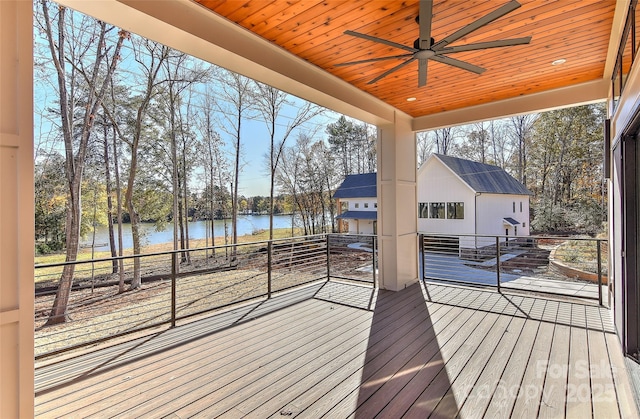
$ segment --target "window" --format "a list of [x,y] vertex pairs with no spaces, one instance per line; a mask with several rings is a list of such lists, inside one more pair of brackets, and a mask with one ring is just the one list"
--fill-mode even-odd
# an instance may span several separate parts
[[379,207],[377,205],[377,203],[378,202],[374,203],[374,208],[375,208]]
[[524,228],[526,227],[526,223],[523,222],[522,225],[523,229]]
[[516,211],[516,204],[514,200],[513,205],[513,213],[517,212]]
[[369,204],[368,203],[364,203],[364,208],[368,208],[369,206]]
[[445,217],[445,205],[444,201],[439,203],[430,203],[429,206],[430,212],[429,217],[431,218],[444,219]]
[[521,200],[520,205],[520,212],[524,211],[523,210],[523,204]]
[[428,212],[428,203],[418,203],[418,218],[427,218],[429,217]]
[[354,208],[357,208],[355,209],[359,208],[359,203],[355,203],[354,206]]
[[448,203],[447,204],[447,218],[450,219],[464,219],[464,203],[462,202],[450,202]]

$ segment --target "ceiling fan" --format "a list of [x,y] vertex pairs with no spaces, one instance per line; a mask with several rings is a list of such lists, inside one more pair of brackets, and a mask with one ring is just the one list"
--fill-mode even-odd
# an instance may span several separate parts
[[343,33],[348,35],[398,48],[410,52],[406,54],[369,59],[336,64],[336,66],[348,66],[394,59],[407,58],[403,62],[379,75],[366,84],[372,84],[414,61],[418,60],[418,87],[426,86],[427,82],[427,61],[431,60],[463,69],[478,74],[484,73],[485,69],[481,67],[447,56],[453,53],[527,44],[531,41],[531,37],[526,37],[492,41],[453,46],[447,46],[476,30],[515,10],[521,6],[517,1],[513,0],[475,21],[465,26],[441,40],[435,42],[431,35],[433,0],[419,0],[419,15],[415,18],[419,25],[419,38],[414,41],[413,47],[408,46],[365,34],[348,30]]

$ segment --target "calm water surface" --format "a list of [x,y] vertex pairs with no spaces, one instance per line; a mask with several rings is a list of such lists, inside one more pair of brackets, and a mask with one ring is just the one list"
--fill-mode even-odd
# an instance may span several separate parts
[[[173,241],[173,225],[168,223],[163,231],[156,231],[154,224],[141,224],[142,241],[142,245],[146,245],[171,242]],[[269,229],[269,215],[244,215],[238,217],[238,236],[250,234],[257,231]],[[189,235],[190,239],[205,239],[210,232],[210,222],[204,221],[189,222]],[[108,250],[108,228],[105,226],[96,227],[95,250]],[[291,228],[291,216],[274,216],[274,228]],[[123,248],[132,248],[131,228],[130,224],[123,224]],[[216,238],[224,237],[224,220],[215,220],[215,234]],[[91,231],[86,237],[82,238],[80,244],[84,247],[90,247],[93,239]],[[228,234],[231,235],[231,223],[229,219],[227,222]],[[116,235],[116,244],[117,242],[117,227],[114,226],[114,231]],[[215,243],[221,243],[217,238]]]

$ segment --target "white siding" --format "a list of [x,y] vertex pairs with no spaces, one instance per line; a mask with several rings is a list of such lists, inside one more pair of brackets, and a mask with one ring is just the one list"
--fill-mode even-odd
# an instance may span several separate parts
[[[376,203],[377,203],[376,198],[370,198],[355,198],[343,199],[340,201],[348,203],[348,211],[369,211],[373,212],[377,211]],[[374,234],[374,220],[357,220],[347,219],[345,220],[348,224],[348,233],[353,234]]]
[[[464,219],[418,218],[418,228],[420,232],[427,233],[451,235],[460,235],[460,247],[480,247],[494,244],[496,240],[492,237],[486,240],[462,237],[462,235],[476,235],[504,236],[508,227],[510,236],[529,236],[529,196],[525,195],[490,194],[477,193],[473,190],[437,158],[431,157],[418,172],[418,203],[449,202],[464,202]],[[508,217],[519,221],[519,225],[515,228],[504,224],[504,218]]]
[[444,219],[418,218],[418,231],[423,232],[442,234],[475,234],[475,223],[474,219],[475,205],[474,201],[475,193],[460,179],[436,158],[431,158],[418,173],[418,203],[437,202],[464,202],[464,219]]
[[[503,218],[512,218],[520,222],[517,228],[517,236],[529,236],[529,197],[522,195],[490,194],[482,194],[477,197],[478,213],[478,234],[497,235],[505,235],[507,226],[503,222]],[[510,226],[508,235],[516,235],[514,229]],[[516,212],[513,211],[513,203],[515,202]],[[520,212],[520,203],[522,203],[522,212]]]

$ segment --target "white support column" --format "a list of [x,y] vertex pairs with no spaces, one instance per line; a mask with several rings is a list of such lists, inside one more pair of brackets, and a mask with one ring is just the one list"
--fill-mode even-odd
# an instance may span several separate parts
[[411,120],[408,116],[396,113],[394,124],[378,125],[378,140],[377,144],[378,164],[377,172],[378,182],[378,208],[379,268],[379,280],[381,288],[397,291],[418,281],[417,212],[417,189],[416,185],[417,171],[417,159],[415,133],[411,130]]
[[0,261],[0,416],[10,418],[28,418],[34,416],[34,249],[33,104],[33,85],[32,74],[33,64],[32,35],[33,3],[29,1],[13,0],[1,0],[0,5]]

